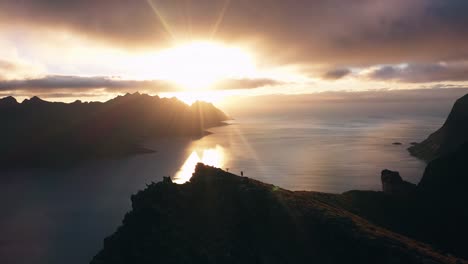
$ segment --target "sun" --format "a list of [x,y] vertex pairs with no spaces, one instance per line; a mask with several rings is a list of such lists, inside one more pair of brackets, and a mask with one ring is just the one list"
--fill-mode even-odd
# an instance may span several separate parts
[[254,61],[251,55],[246,51],[240,48],[213,42],[197,41],[178,46],[162,51],[152,58],[151,64],[156,66],[154,70],[158,78],[172,82],[184,89],[189,90],[200,90],[213,88],[216,83],[222,80],[232,78],[244,78],[251,75],[254,71],[255,67]]

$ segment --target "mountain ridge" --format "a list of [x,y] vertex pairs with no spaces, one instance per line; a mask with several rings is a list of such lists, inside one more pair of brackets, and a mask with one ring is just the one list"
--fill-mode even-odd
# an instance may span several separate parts
[[19,103],[12,97],[0,98],[0,122],[3,126],[0,135],[3,139],[0,143],[0,168],[21,167],[59,166],[87,159],[108,158],[152,152],[142,146],[143,140],[164,137],[200,137],[206,134],[206,129],[224,124],[222,123],[230,118],[210,103],[199,102],[191,106],[184,103],[175,98],[162,98],[145,94],[135,93],[117,97],[105,102],[86,102],[76,101],[72,103],[52,102],[45,101],[36,96]]

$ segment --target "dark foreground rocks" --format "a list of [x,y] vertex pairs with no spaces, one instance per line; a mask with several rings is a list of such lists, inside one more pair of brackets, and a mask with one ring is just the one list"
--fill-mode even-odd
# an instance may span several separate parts
[[427,245],[377,226],[350,212],[332,201],[340,195],[331,195],[308,192],[293,192],[247,178],[234,175],[212,167],[199,164],[190,182],[182,185],[175,185],[167,179],[163,182],[152,184],[132,197],[133,210],[125,216],[122,226],[111,236],[105,239],[103,248],[90,263],[96,264],[151,263],[458,263],[456,258],[440,254]]

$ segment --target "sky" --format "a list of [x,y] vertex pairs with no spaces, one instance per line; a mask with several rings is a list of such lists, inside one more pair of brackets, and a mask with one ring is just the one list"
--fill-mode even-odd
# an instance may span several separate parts
[[326,0],[254,0],[85,0],[77,1],[55,0],[0,0],[0,96],[30,97],[36,95],[46,99],[60,101],[87,100],[104,100],[123,93],[136,91],[167,96],[175,95],[187,101],[198,99],[214,100],[231,95],[304,94],[335,91],[361,91],[405,89],[464,88],[468,86],[468,0],[358,0],[352,1]]

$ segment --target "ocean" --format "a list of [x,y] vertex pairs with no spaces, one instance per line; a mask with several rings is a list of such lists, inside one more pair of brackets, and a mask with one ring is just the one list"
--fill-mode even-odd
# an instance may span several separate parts
[[443,119],[438,118],[402,119],[391,119],[373,118],[358,120],[314,120],[294,118],[262,118],[264,119],[234,120],[227,126],[210,129],[212,134],[194,142],[189,146],[186,160],[181,171],[175,174],[176,181],[183,182],[189,179],[197,162],[201,162],[228,170],[233,173],[240,175],[242,170],[244,175],[288,189],[340,193],[350,190],[381,190],[380,172],[384,169],[397,170],[404,179],[417,184],[422,176],[426,163],[411,156],[407,150],[411,143],[423,140],[431,132],[441,126]]

